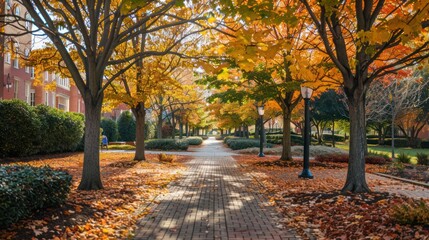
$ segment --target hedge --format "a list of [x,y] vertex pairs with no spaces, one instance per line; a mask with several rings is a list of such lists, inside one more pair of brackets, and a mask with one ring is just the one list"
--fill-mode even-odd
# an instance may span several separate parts
[[48,167],[39,168],[27,166],[0,166],[0,177],[1,181],[0,188],[0,226],[7,226],[29,215],[35,210],[59,205],[65,201],[70,190],[72,178],[68,173],[60,171],[55,171]]
[[[249,139],[244,139],[238,138],[236,139],[232,139],[228,141],[228,146],[233,150],[238,150],[248,148],[256,147],[260,147],[260,142],[259,140]],[[272,145],[268,143],[265,147],[270,148],[272,147]]]
[[82,114],[68,113],[42,105],[37,106],[35,108],[20,100],[4,100],[0,102],[0,157],[20,157],[32,155],[40,153],[49,153],[58,152],[75,151],[82,139],[84,122]]
[[39,105],[34,109],[41,123],[41,137],[39,149],[39,153],[67,152],[76,150],[84,132],[84,126],[83,117],[73,113],[64,112],[60,110],[43,105]]
[[[349,155],[345,154],[326,154],[322,155],[315,156],[315,160],[321,162],[337,162],[348,163],[349,157]],[[381,156],[369,155],[365,157],[365,162],[368,164],[376,164],[380,165],[388,163],[390,163],[392,159]]]
[[38,143],[40,142],[40,121],[34,111],[34,109],[21,100],[5,100],[0,102],[0,157],[16,156],[18,157],[31,155],[37,153],[39,149]]
[[[344,136],[338,135],[334,135],[334,140],[337,142],[344,142],[345,140]],[[326,141],[332,141],[332,134],[323,134],[323,139]]]
[[185,139],[188,141],[189,145],[201,145],[203,141],[203,138],[199,137],[189,137]]
[[145,149],[152,150],[187,150],[189,146],[189,142],[185,139],[186,140],[166,139],[152,139],[145,142]]

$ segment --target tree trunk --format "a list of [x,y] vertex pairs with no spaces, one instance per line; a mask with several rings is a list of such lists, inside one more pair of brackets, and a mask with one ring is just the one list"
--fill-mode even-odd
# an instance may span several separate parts
[[131,109],[136,119],[136,139],[135,146],[136,148],[134,160],[139,161],[146,160],[145,157],[145,147],[144,143],[145,139],[145,113],[144,103],[140,102],[141,103],[138,103],[137,107]]
[[163,107],[161,105],[160,110],[160,111],[158,115],[157,130],[157,138],[160,139],[162,138],[162,128],[163,120],[162,115],[163,111]]
[[280,160],[284,160],[287,161],[292,160],[291,143],[291,129],[290,125],[291,121],[291,116],[288,110],[287,109],[283,109],[283,145],[282,154],[280,158]]
[[171,117],[172,133],[172,139],[175,139],[175,134],[176,124],[177,124],[175,120],[175,115],[173,110],[171,113],[172,116]]
[[332,147],[335,147],[335,120],[332,120]]
[[179,120],[179,139],[182,139],[183,137],[183,124],[181,120]]
[[190,123],[186,122],[185,129],[186,133],[186,137],[189,137],[189,124]]
[[100,172],[99,157],[100,135],[100,128],[101,112],[103,96],[101,96],[94,102],[92,97],[89,93],[84,95],[85,101],[84,100],[85,108],[85,135],[84,158],[83,163],[82,178],[80,183],[78,187],[79,190],[97,190],[103,188]]
[[349,153],[349,157],[347,177],[345,185],[342,190],[343,193],[349,192],[358,193],[365,192],[369,192],[370,190],[366,182],[365,173],[365,160],[366,138],[365,113],[365,107],[364,94],[359,92],[355,89],[351,98],[348,95],[348,100],[350,119],[350,134]]

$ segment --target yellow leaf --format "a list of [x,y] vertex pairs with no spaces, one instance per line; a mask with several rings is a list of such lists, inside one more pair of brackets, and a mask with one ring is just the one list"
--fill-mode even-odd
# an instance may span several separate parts
[[216,18],[214,17],[209,17],[211,18],[207,18],[209,19],[207,20],[209,24],[211,24],[215,22],[216,22]]

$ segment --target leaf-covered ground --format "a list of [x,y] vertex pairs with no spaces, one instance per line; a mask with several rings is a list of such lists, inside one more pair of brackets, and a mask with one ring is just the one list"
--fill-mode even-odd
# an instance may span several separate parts
[[[302,170],[302,160],[283,164],[278,161],[278,157],[235,156],[235,158],[242,167],[243,171],[252,174],[258,182],[264,186],[264,193],[284,216],[283,223],[298,230],[301,235],[309,237],[314,236],[318,239],[429,239],[429,226],[415,226],[401,225],[394,221],[391,212],[395,206],[411,200],[407,197],[386,192],[373,192],[368,194],[350,195],[342,195],[339,191],[344,184],[347,170],[347,164],[312,163],[311,170],[315,178],[311,180],[298,179],[298,175]],[[379,178],[368,178],[368,183],[371,189],[390,189],[391,180]],[[386,166],[368,165],[366,171],[377,172],[386,172]]]
[[150,211],[150,206],[156,196],[167,191],[166,186],[172,181],[179,177],[185,168],[182,162],[187,160],[191,157],[178,156],[174,163],[160,163],[155,155],[147,155],[147,161],[138,163],[132,160],[134,154],[120,153],[102,153],[100,158],[102,177],[104,189],[97,191],[81,191],[76,189],[80,181],[83,162],[83,154],[67,154],[50,157],[29,158],[24,160],[13,161],[6,164],[28,164],[34,166],[41,166],[48,165],[55,169],[67,170],[73,177],[73,186],[67,202],[62,207],[42,210],[25,220],[20,221],[6,229],[0,229],[0,239],[123,239],[132,238],[136,221]]

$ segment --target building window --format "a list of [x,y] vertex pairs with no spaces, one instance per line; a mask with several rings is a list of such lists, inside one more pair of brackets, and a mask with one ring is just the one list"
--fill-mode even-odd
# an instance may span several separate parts
[[48,106],[49,106],[49,93],[47,92],[45,92],[45,105]]
[[11,54],[9,53],[5,53],[5,63],[10,64],[11,62]]
[[35,76],[35,72],[34,67],[30,67],[30,76],[33,80]]
[[16,16],[20,16],[20,10],[19,6],[16,5],[15,7],[15,11],[14,11]]
[[25,23],[25,27],[26,29],[31,31],[32,26],[31,21],[32,23],[32,19],[29,13],[26,13],[25,16],[26,21]]
[[20,81],[16,80],[14,82],[14,98],[18,98],[19,94],[19,82]]
[[25,66],[25,71],[26,73],[30,73],[30,67],[29,66]]
[[6,0],[5,2],[6,6],[6,10],[10,10],[11,7],[10,0]]
[[34,88],[32,91],[31,89],[30,98],[30,104],[31,106],[35,106],[35,93]]
[[48,71],[45,71],[44,74],[44,81],[48,81],[49,75]]
[[19,60],[16,56],[16,58],[14,58],[13,62],[13,66],[14,68],[19,69]]

